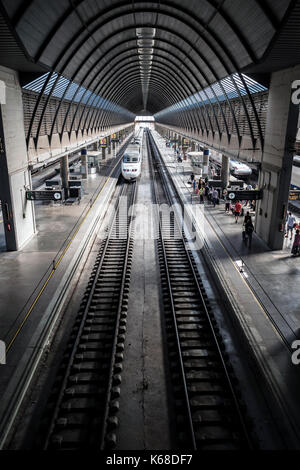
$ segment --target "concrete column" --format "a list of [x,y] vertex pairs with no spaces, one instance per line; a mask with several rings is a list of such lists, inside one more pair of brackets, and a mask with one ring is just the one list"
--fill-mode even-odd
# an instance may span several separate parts
[[221,176],[222,186],[223,188],[227,188],[229,183],[230,168],[229,164],[230,158],[227,156],[223,154],[222,155],[222,159]]
[[102,160],[105,160],[106,156],[106,148],[104,147],[102,147]]
[[292,91],[292,82],[300,78],[300,66],[272,73],[269,93],[264,150],[262,160],[261,170],[259,180],[259,186],[263,191],[263,199],[258,201],[256,213],[256,232],[264,239],[271,249],[281,249],[283,245],[284,233],[281,229],[285,224],[293,159],[293,149],[296,136],[299,113],[299,106],[292,103],[291,97]]
[[107,139],[107,144],[108,146],[107,151],[110,156],[111,152],[111,136],[108,136]]
[[87,179],[88,175],[88,164],[87,153],[87,149],[82,149],[81,152],[81,174],[83,179]]
[[60,159],[60,172],[62,185],[62,189],[63,187],[65,191],[65,196],[68,197],[68,191],[69,171],[69,159],[67,154]]
[[28,170],[28,159],[26,145],[24,125],[24,115],[22,99],[22,93],[18,78],[18,73],[5,67],[0,66],[0,199],[2,203],[3,219],[7,250],[14,251],[21,249],[34,234],[36,230],[35,227],[34,206],[32,202],[26,200],[26,189],[31,189],[31,176]]
[[191,150],[194,151],[195,151],[196,145],[194,141],[192,141],[191,144]]

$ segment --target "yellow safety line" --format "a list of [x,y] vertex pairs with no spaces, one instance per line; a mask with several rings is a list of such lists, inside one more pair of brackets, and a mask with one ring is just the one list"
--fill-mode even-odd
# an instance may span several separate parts
[[82,225],[86,219],[93,206],[104,189],[106,185],[111,178],[112,173],[118,164],[120,160],[120,158],[112,169],[104,184],[93,202],[89,208],[86,214],[74,233],[72,237],[62,253],[56,264],[54,266],[47,279],[44,283],[38,294],[29,309],[16,331],[6,349],[7,354],[8,353],[20,332],[27,320],[33,309],[46,287],[53,275],[57,267],[58,267],[70,246]]

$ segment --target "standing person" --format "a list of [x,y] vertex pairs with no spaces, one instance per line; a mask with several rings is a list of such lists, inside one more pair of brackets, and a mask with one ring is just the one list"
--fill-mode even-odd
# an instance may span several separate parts
[[200,199],[200,203],[204,203],[204,198],[203,196],[204,190],[202,186],[200,186],[199,191]]
[[300,244],[300,233],[299,229],[296,229],[296,232],[292,249],[292,254],[297,255],[295,254],[299,254]]
[[228,213],[230,212],[230,201],[226,195],[225,197],[225,212]]
[[218,192],[216,188],[212,191],[212,201],[215,208],[216,204],[216,203],[218,199]]
[[212,188],[209,188],[208,195],[208,199],[211,203],[212,201],[212,195],[213,191]]
[[194,178],[192,182],[193,190],[195,193],[196,191],[196,184],[197,186],[196,181]]
[[198,183],[198,187],[200,199],[200,203],[203,203],[204,201],[203,194],[204,196],[203,182],[201,177],[200,176]]
[[223,197],[225,204],[225,212],[228,213],[229,213],[230,207],[230,201],[228,197],[228,192],[226,188],[224,188],[223,191]]
[[285,237],[288,238],[289,230],[291,233],[290,240],[292,240],[293,232],[294,225],[296,221],[294,216],[293,216],[291,212],[289,212],[287,218],[287,231]]
[[246,214],[246,216],[245,214],[243,225],[245,226],[248,220],[252,221],[250,220],[252,220],[250,214],[248,210]]
[[190,180],[191,178],[191,180],[192,185],[195,177],[194,173],[191,173]]
[[238,221],[238,219],[240,215],[242,206],[240,202],[239,201],[238,199],[237,202],[236,202],[234,207],[235,223],[239,222]]
[[253,222],[252,224],[251,215],[249,219],[248,217],[246,224],[245,225],[245,231],[249,242],[248,246],[250,250],[252,243],[252,236],[254,229]]
[[207,183],[205,186],[205,195],[208,199],[209,190],[209,187]]

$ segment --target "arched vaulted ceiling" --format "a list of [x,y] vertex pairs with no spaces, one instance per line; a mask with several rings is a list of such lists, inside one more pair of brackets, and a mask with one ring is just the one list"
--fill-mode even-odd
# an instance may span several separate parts
[[2,0],[1,10],[19,46],[33,65],[32,72],[38,65],[58,73],[136,114],[146,109],[150,114],[154,114],[234,72],[249,69],[262,61],[278,37],[292,10],[299,2],[288,0],[168,0],[153,1],[82,0]]

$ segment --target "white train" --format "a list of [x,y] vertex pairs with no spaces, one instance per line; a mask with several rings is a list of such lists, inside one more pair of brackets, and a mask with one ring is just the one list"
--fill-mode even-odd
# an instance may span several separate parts
[[142,146],[143,132],[141,128],[136,136],[133,137],[130,143],[126,149],[122,159],[121,168],[121,172],[124,179],[128,181],[134,181],[140,176],[141,172],[141,166],[142,154],[141,150]]
[[134,181],[140,176],[141,172],[141,156],[140,147],[131,143],[127,148],[123,156],[121,166],[121,172],[124,179],[130,181]]
[[[252,174],[252,170],[249,166],[244,163],[231,159],[230,160],[230,173],[234,176],[238,177],[245,176],[249,176]],[[210,156],[210,160],[220,165],[222,164],[222,154],[220,153],[215,152],[211,152]]]

